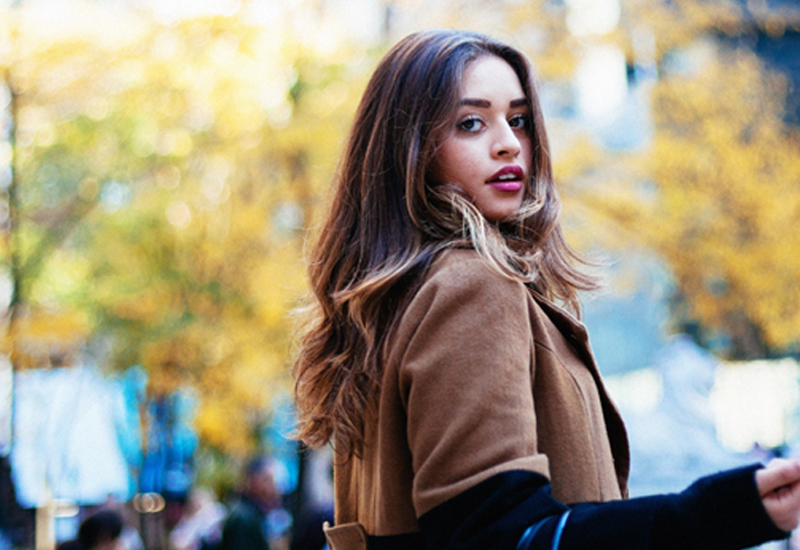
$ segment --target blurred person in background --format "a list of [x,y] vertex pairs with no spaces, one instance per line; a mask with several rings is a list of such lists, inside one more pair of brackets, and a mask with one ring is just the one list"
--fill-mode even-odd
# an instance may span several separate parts
[[240,494],[232,506],[222,528],[221,550],[271,550],[268,520],[270,513],[281,508],[281,498],[274,479],[274,470],[272,461],[265,457],[256,457],[247,464],[244,470],[244,477]]
[[138,529],[134,525],[133,511],[117,499],[113,494],[109,494],[105,502],[100,509],[103,510],[110,510],[119,514],[123,521],[122,531],[120,535],[121,545],[121,550],[144,550],[145,546]]
[[57,550],[123,550],[121,535],[124,524],[122,516],[116,510],[104,509],[90,515],[81,522],[77,538],[60,544]]
[[217,501],[215,494],[211,489],[204,487],[195,487],[190,492],[185,507],[185,512],[172,531],[169,538],[171,550],[211,550],[219,547],[222,535],[222,525],[226,515],[226,509],[224,505]]
[[301,504],[295,511],[292,528],[290,550],[321,550],[326,544],[324,534],[320,527],[326,521],[333,522],[334,511],[333,504],[332,454],[329,449],[321,450],[302,448],[304,473],[302,486],[298,488]]

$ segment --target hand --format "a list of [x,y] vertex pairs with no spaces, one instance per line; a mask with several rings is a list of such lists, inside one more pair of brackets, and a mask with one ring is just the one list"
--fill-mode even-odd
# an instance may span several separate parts
[[776,526],[783,531],[791,531],[797,527],[800,520],[800,459],[774,459],[764,468],[756,471],[756,484],[766,511]]

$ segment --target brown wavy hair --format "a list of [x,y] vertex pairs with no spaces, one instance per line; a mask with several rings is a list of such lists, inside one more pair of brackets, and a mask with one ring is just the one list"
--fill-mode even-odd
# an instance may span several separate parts
[[[592,279],[574,266],[580,259],[567,247],[559,223],[560,202],[554,185],[547,136],[529,61],[520,51],[489,37],[465,31],[441,30],[414,33],[396,44],[379,63],[362,97],[336,178],[330,208],[310,254],[309,275],[314,299],[293,371],[299,419],[298,437],[313,447],[333,442],[336,452],[347,458],[360,455],[364,442],[365,418],[379,391],[383,348],[406,303],[436,255],[447,247],[472,247],[496,270],[508,277],[522,281],[543,298],[562,302],[578,313],[577,291],[595,287]],[[533,167],[520,211],[511,219],[496,223],[487,221],[467,197],[453,185],[435,183],[427,176],[443,134],[454,123],[463,72],[470,62],[483,55],[494,55],[508,62],[518,76],[529,104],[531,119],[528,126],[533,146]]]

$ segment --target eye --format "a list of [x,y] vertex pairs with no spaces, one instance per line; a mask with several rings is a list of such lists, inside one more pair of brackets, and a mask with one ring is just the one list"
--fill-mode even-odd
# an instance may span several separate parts
[[465,119],[458,123],[458,129],[468,132],[476,132],[482,128],[483,124],[481,119],[473,116]]
[[527,128],[529,124],[527,115],[520,114],[518,115],[513,115],[509,121],[509,125],[513,128],[518,129],[523,129]]

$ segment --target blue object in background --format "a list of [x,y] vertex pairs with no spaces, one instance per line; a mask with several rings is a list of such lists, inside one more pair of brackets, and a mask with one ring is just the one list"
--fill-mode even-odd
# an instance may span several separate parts
[[142,465],[139,475],[139,493],[161,493],[164,486],[164,474],[166,470],[168,405],[166,398],[151,400],[146,406],[145,421],[147,428],[147,437],[143,447],[143,458]]
[[298,483],[299,471],[298,442],[290,437],[295,425],[295,411],[291,397],[285,394],[280,394],[273,397],[273,409],[271,421],[264,429],[262,433],[262,439],[270,457],[276,461],[275,481],[278,489],[282,494],[288,494],[294,491]]
[[193,464],[193,457],[198,444],[198,437],[192,425],[197,403],[194,393],[188,390],[179,390],[165,397],[154,399],[147,403],[146,422],[148,432],[139,479],[139,493],[160,493],[171,499],[184,499],[194,480],[195,472]]

